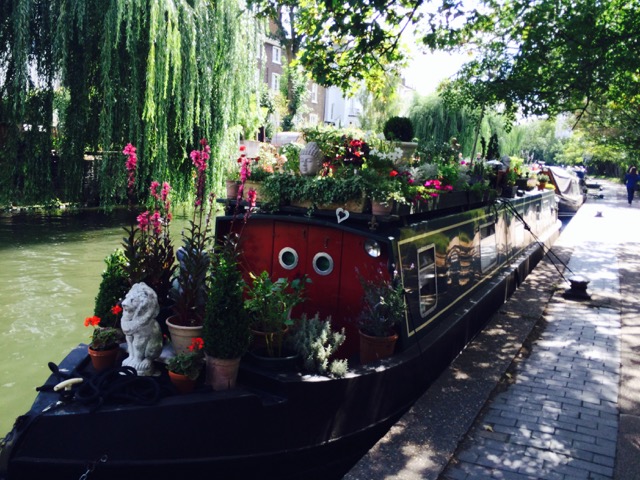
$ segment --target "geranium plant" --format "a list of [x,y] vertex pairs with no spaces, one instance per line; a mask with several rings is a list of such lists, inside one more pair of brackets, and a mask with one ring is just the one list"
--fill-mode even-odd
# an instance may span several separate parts
[[172,372],[177,374],[184,375],[193,380],[197,379],[201,371],[204,364],[204,350],[203,352],[204,343],[202,338],[198,337],[192,340],[187,352],[180,353],[170,358],[167,362],[167,369]]
[[[85,318],[84,325],[93,327],[94,329],[89,346],[92,350],[104,351],[116,348],[124,338],[123,334],[121,330],[113,327],[100,327],[101,318],[97,316],[93,316]],[[115,316],[122,312],[122,309],[118,304],[110,309]]]

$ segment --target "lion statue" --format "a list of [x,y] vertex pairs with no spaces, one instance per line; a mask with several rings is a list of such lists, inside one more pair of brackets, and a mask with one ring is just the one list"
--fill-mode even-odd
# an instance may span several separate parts
[[160,327],[155,318],[160,310],[156,292],[144,283],[137,283],[132,286],[122,303],[123,313],[121,321],[121,327],[126,337],[129,356],[123,361],[122,365],[135,368],[139,376],[151,376],[158,375],[153,363],[160,355],[162,351],[162,335]]

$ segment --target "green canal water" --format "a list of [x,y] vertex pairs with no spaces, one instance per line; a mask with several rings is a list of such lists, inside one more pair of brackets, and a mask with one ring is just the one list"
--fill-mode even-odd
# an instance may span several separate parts
[[[125,214],[106,214],[98,212],[57,212],[43,215],[36,214],[0,215],[0,439],[10,430],[16,417],[27,412],[36,395],[35,388],[44,383],[49,373],[47,362],[58,363],[76,344],[88,342],[91,331],[83,325],[85,317],[93,315],[94,299],[97,294],[102,272],[105,267],[104,258],[120,245],[124,234],[123,226],[129,224]],[[174,245],[179,245],[180,230],[184,224],[184,219],[178,219],[172,223],[172,237],[178,237]]]

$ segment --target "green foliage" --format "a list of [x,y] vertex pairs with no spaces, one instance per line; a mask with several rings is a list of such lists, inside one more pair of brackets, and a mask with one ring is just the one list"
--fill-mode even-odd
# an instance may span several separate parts
[[411,119],[407,117],[394,116],[388,119],[385,123],[383,129],[383,134],[387,140],[409,142],[413,140],[414,130]]
[[201,349],[195,348],[186,352],[179,353],[167,360],[167,369],[172,372],[179,374],[184,375],[193,380],[198,378],[204,364],[204,357]]
[[322,321],[317,313],[312,319],[303,314],[299,322],[298,327],[293,337],[294,348],[301,356],[305,370],[322,375],[328,375],[336,377],[341,377],[345,375],[348,367],[347,360],[330,359],[345,341],[344,327],[340,332],[333,331],[331,327],[331,316]]
[[362,111],[359,117],[361,128],[365,130],[379,132],[383,132],[384,123],[388,118],[399,115],[402,101],[399,93],[400,91],[401,79],[398,74],[389,73],[385,76],[384,85],[381,91],[373,92],[363,88],[358,92],[357,97],[360,101],[362,105]]
[[257,276],[250,271],[252,282],[246,293],[245,307],[249,313],[251,320],[251,329],[266,333],[266,341],[267,355],[273,357],[281,356],[284,337],[287,328],[294,324],[290,317],[291,309],[304,301],[304,288],[309,279],[295,279],[291,281],[285,278],[279,278],[275,281],[271,279],[267,271],[263,271]]
[[100,284],[98,293],[95,299],[94,315],[100,318],[103,326],[120,328],[119,317],[111,312],[112,307],[118,304],[123,299],[130,287],[126,270],[126,257],[121,249],[118,249],[105,258],[106,268],[102,275],[102,279]]
[[359,319],[359,327],[366,335],[381,337],[392,335],[395,328],[405,316],[404,290],[401,282],[385,280],[381,277],[374,280],[368,280],[360,276],[359,279],[363,289],[363,301],[362,310]]
[[[138,198],[144,202],[148,194],[147,186],[151,178],[165,178],[174,188],[178,199],[183,200],[189,195],[191,183],[190,163],[185,154],[186,147],[196,138],[208,137],[213,158],[227,157],[230,145],[238,139],[230,136],[234,126],[257,113],[258,83],[255,73],[255,61],[259,37],[258,23],[241,2],[226,0],[218,2],[176,2],[172,0],[120,2],[103,2],[99,0],[25,0],[2,3],[0,19],[0,60],[7,78],[0,87],[0,124],[17,125],[30,124],[34,128],[28,133],[12,132],[9,143],[1,142],[0,167],[3,195],[21,202],[58,196],[63,201],[78,201],[81,195],[85,151],[114,153],[101,155],[96,173],[100,188],[99,196],[102,205],[111,205],[125,198],[126,179],[119,153],[127,142],[137,145],[140,160],[136,188]],[[56,106],[59,120],[55,142],[58,158],[55,164],[51,161],[54,85],[58,86]],[[217,161],[208,178],[209,189],[221,186],[223,165]],[[38,81],[32,81],[34,71]]]
[[247,351],[250,341],[249,316],[243,305],[243,293],[245,286],[241,273],[238,267],[237,252],[234,244],[230,241],[222,245],[213,259],[208,279],[208,293],[203,330],[204,347],[207,354],[216,358],[231,359],[240,357]]
[[296,119],[305,113],[305,103],[309,95],[307,87],[307,78],[302,70],[289,64],[285,67],[281,85],[283,95],[287,100],[287,112],[282,121],[282,127],[283,131],[291,131],[295,129]]

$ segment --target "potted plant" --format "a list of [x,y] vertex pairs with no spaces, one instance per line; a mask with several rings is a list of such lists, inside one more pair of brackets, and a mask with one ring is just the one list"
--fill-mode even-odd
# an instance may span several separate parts
[[548,175],[542,173],[537,175],[538,185],[538,189],[543,191],[546,187],[547,182],[550,180]]
[[289,328],[294,324],[290,316],[292,308],[304,301],[303,293],[306,281],[311,281],[305,277],[301,279],[295,279],[291,281],[285,278],[271,279],[268,271],[263,271],[257,276],[250,271],[251,285],[247,288],[245,307],[249,313],[251,327],[254,336],[258,337],[262,341],[257,341],[254,349],[256,353],[271,357],[282,357],[284,353],[283,348],[284,340]]
[[389,357],[393,354],[398,336],[396,329],[405,315],[404,290],[400,282],[396,280],[385,280],[382,272],[377,272],[374,279],[366,279],[360,276],[360,282],[363,289],[363,301],[362,310],[358,320],[360,335],[360,360],[362,364]]
[[[88,350],[93,366],[96,371],[102,371],[112,367],[116,364],[119,351],[119,343],[123,340],[124,336],[120,329],[114,327],[100,326],[101,318],[94,315],[94,316],[85,318],[84,324],[86,327],[91,326],[94,328],[91,340],[88,346]],[[115,305],[110,311],[117,316],[122,312],[122,307]]]
[[97,296],[95,297],[94,316],[100,317],[102,326],[107,326],[120,328],[118,315],[113,313],[113,306],[119,303],[124,297],[130,288],[126,272],[126,259],[121,249],[117,249],[105,258],[106,268],[103,273]]
[[203,347],[203,338],[195,337],[191,342],[187,351],[179,353],[168,359],[166,365],[170,379],[173,384],[180,393],[187,393],[193,390],[202,368],[204,362]]
[[418,146],[417,142],[413,142],[414,130],[411,120],[407,117],[395,116],[388,118],[383,127],[383,133],[386,139],[390,141],[399,142],[399,145],[403,152],[403,158],[410,160],[413,156]]
[[293,344],[295,349],[301,356],[304,369],[308,372],[335,377],[344,377],[348,369],[348,363],[346,359],[334,359],[333,356],[346,339],[344,327],[340,332],[333,331],[331,325],[331,316],[322,321],[317,313],[313,318],[309,318],[303,313],[293,337]]
[[243,295],[245,284],[238,266],[237,255],[235,244],[228,241],[214,257],[208,278],[208,297],[206,306],[203,333],[206,358],[206,384],[211,385],[214,390],[230,389],[235,387],[240,360],[247,350],[249,346],[251,336],[248,313],[245,309]]
[[[210,261],[207,251],[210,243],[210,225],[213,212],[214,195],[210,195],[207,202],[204,197],[207,163],[210,152],[206,139],[201,139],[201,150],[193,150],[190,154],[193,164],[196,168],[196,192],[193,216],[187,228],[182,234],[183,244],[176,254],[178,261],[177,275],[173,281],[173,285],[169,295],[173,303],[172,309],[174,314],[166,320],[173,346],[177,353],[186,352],[190,344],[192,338],[201,337],[206,298],[206,289],[205,282]],[[208,202],[208,208],[204,207]]]

